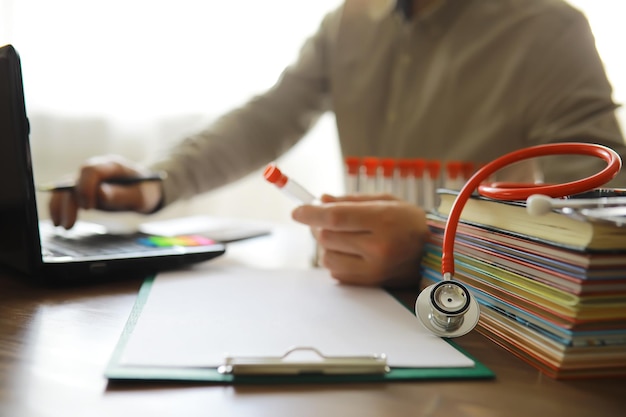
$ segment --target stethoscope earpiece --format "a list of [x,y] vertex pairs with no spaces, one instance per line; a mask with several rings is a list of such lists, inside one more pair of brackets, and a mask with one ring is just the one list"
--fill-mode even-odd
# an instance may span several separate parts
[[529,196],[526,202],[526,208],[528,213],[535,216],[543,215],[549,213],[553,208],[553,199],[548,196],[540,194],[534,194]]
[[623,207],[626,203],[626,197],[606,197],[565,199],[563,198],[552,198],[546,195],[538,194],[533,194],[528,197],[526,201],[527,212],[532,215],[544,215],[555,209],[565,209],[571,211],[579,209],[591,209],[613,207]]

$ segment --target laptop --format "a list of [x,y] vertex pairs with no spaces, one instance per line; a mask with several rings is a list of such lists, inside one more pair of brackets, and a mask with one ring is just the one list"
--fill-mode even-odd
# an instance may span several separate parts
[[47,221],[39,221],[29,141],[29,123],[25,108],[20,56],[12,45],[0,46],[0,177],[2,184],[0,188],[0,264],[46,283],[75,282],[141,276],[189,264],[206,261],[221,255],[225,252],[225,244],[209,241],[185,240],[183,244],[171,240],[166,244],[145,233],[114,235],[108,234],[101,226],[84,222],[76,230],[64,231],[54,227]]

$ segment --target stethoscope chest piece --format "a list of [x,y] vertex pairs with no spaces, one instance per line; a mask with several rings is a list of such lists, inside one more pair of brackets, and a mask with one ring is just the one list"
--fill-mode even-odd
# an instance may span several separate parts
[[479,319],[480,312],[478,304],[467,288],[456,280],[445,280],[435,284],[431,285],[423,290],[417,298],[415,306],[415,313],[426,328],[437,336],[450,338],[465,335],[475,327]]

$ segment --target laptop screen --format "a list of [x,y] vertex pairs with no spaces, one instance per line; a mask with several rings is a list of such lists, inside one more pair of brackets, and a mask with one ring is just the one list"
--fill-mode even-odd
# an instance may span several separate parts
[[25,108],[20,59],[15,49],[10,44],[0,48],[0,176],[2,185],[0,193],[0,262],[24,272],[29,273],[41,263],[41,249],[39,240],[35,190],[33,180],[29,139],[29,126]]

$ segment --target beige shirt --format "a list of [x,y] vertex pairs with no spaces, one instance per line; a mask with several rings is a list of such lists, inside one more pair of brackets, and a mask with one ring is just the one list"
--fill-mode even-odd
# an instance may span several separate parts
[[[542,143],[568,141],[584,141],[606,144],[626,156],[626,147],[614,114],[616,105],[587,21],[582,14],[561,0],[445,0],[427,14],[408,23],[396,10],[380,11],[380,0],[347,0],[344,5],[324,19],[317,33],[305,43],[296,62],[285,70],[273,88],[219,119],[205,130],[185,140],[153,167],[166,170],[170,176],[164,184],[165,204],[216,188],[241,177],[275,159],[298,141],[324,112],[331,111],[335,113],[341,148],[344,155],[461,160],[482,163],[514,150]],[[581,156],[545,158],[520,164],[501,175],[501,179],[530,181],[544,176],[549,183],[575,180],[602,167],[603,161]],[[621,175],[619,186],[626,186],[626,175]]]

